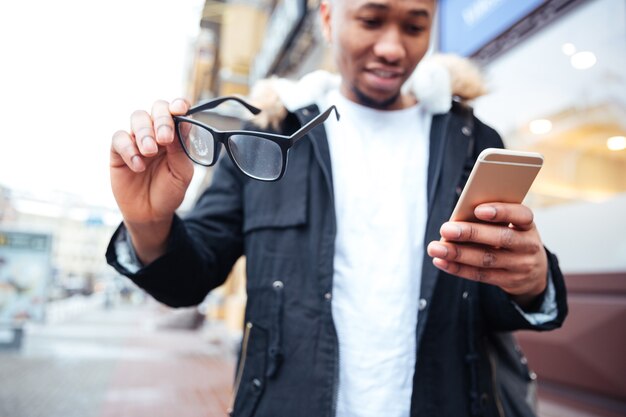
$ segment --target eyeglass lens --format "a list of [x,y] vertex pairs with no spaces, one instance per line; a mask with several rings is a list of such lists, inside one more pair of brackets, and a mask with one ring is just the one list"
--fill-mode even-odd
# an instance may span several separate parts
[[248,175],[257,178],[268,180],[273,180],[279,177],[283,167],[283,158],[282,151],[279,145],[272,141],[257,136],[237,134],[229,137],[228,142],[229,149],[234,160],[242,171]]
[[214,161],[214,156],[215,144],[211,132],[199,126],[189,122],[181,121],[178,125],[179,134],[185,148],[192,160],[204,165],[211,165]]

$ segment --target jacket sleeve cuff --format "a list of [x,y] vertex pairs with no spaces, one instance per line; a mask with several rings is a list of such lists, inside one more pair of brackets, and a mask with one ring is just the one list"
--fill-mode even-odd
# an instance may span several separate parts
[[553,280],[552,273],[549,268],[547,279],[547,286],[542,296],[541,303],[537,302],[539,306],[538,308],[531,309],[531,311],[524,311],[518,304],[513,301],[511,301],[520,314],[533,326],[540,326],[557,319],[558,313],[558,307],[556,299],[556,292]]
[[117,255],[117,263],[126,271],[132,274],[136,273],[144,266],[138,258],[126,229],[122,224],[120,231],[117,235],[114,242],[115,251]]
[[[121,274],[133,278],[140,274],[147,266],[140,261],[137,255],[124,223],[121,223],[113,235],[107,249],[106,254],[107,262],[117,270]],[[181,220],[175,215],[169,239],[167,245],[166,253],[170,252],[175,245],[175,234]]]

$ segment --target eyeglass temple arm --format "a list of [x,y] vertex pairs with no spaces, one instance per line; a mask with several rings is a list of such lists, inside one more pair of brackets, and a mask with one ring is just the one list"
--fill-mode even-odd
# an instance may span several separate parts
[[223,96],[198,105],[193,107],[189,109],[186,115],[191,115],[202,111],[211,109],[216,107],[223,103],[223,102],[232,100],[237,102],[244,106],[248,110],[253,114],[257,115],[262,111],[254,106],[253,106],[242,99],[238,97],[234,96]]
[[340,120],[340,115],[338,111],[334,105],[332,105],[320,115],[310,121],[294,134],[291,138],[294,144],[303,137],[310,131],[314,128],[326,121],[326,120],[334,110],[337,120]]

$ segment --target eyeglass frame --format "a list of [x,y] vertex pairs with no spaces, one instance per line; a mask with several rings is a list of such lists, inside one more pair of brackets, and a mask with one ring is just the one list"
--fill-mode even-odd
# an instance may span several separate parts
[[[173,116],[176,134],[185,153],[194,163],[208,167],[215,165],[220,158],[220,143],[225,149],[230,159],[240,172],[252,179],[267,182],[272,182],[280,180],[286,171],[289,149],[313,129],[326,121],[326,120],[334,110],[337,120],[341,118],[334,104],[312,119],[290,136],[250,130],[233,130],[221,131],[188,116],[217,107],[224,102],[232,100],[238,102],[254,115],[260,114],[262,110],[235,96],[223,96],[192,107],[182,116]],[[257,137],[271,141],[278,145],[281,150],[282,158],[281,171],[277,177],[270,179],[258,177],[245,172],[234,157],[228,145],[228,139],[234,135],[244,135]],[[190,123],[209,131],[213,139],[214,146],[213,153],[213,160],[209,163],[201,162],[193,157],[184,142],[180,133],[180,122]]]

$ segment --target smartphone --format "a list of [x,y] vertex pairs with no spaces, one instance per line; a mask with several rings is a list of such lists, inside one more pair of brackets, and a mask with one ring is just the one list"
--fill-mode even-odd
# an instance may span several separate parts
[[526,152],[492,148],[488,148],[480,153],[452,214],[450,220],[455,221],[478,221],[474,215],[474,210],[479,204],[491,202],[522,203],[527,193],[543,164],[543,156],[535,152]]

